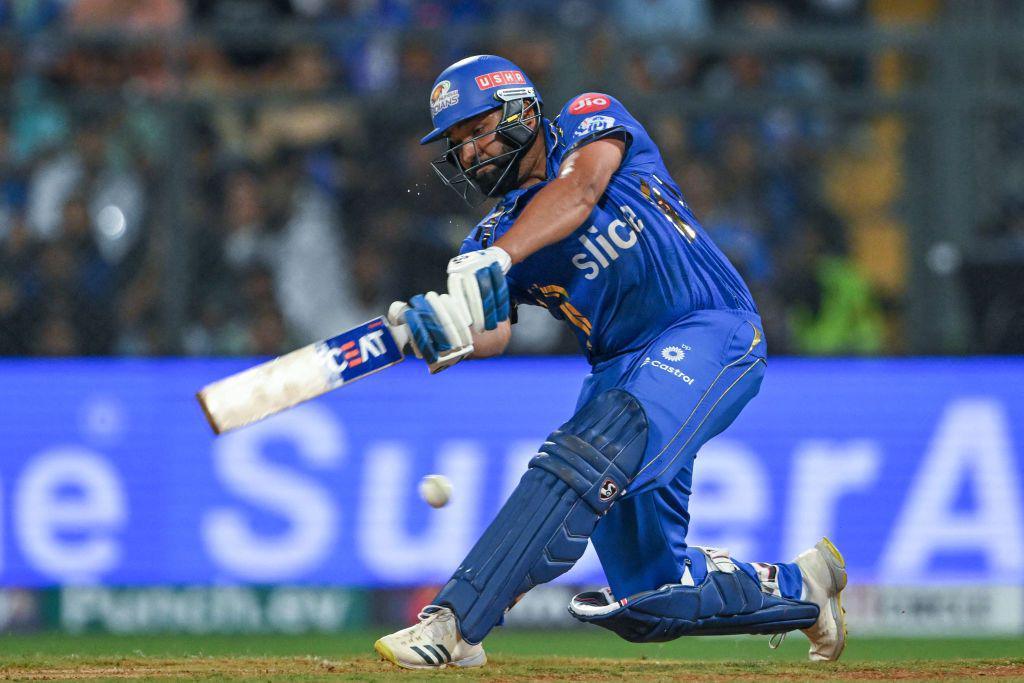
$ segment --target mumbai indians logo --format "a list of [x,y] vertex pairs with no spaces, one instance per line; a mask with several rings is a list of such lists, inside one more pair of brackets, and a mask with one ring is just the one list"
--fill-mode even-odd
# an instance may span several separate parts
[[441,111],[459,102],[459,90],[451,90],[451,82],[446,79],[436,84],[430,96],[430,105],[431,115],[435,116]]
[[615,123],[615,119],[611,117],[603,115],[594,115],[582,120],[573,133],[574,137],[580,137],[612,128]]
[[357,367],[372,357],[379,357],[387,351],[383,340],[384,330],[379,329],[362,336],[358,340],[350,340],[333,350],[333,358],[340,372],[344,373],[348,369]]

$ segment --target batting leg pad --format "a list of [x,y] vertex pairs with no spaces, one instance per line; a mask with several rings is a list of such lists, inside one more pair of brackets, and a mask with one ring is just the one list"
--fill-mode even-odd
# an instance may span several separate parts
[[627,392],[615,388],[596,397],[547,439],[505,505],[433,602],[450,607],[458,617],[462,638],[471,643],[479,643],[521,595],[540,583],[548,582],[568,570],[582,555],[598,520],[621,495],[641,464],[647,440],[647,421],[641,405]]
[[727,559],[717,558],[713,561],[709,554],[707,576],[700,585],[668,584],[656,590],[644,592],[616,601],[608,590],[583,593],[573,597],[568,610],[576,619],[609,629],[630,642],[665,642],[687,635],[769,634],[808,628],[816,622],[820,608],[814,603],[788,599],[766,592],[760,583]]

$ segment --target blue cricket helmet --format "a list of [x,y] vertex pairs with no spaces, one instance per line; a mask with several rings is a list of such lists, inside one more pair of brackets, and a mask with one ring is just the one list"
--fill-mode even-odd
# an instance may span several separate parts
[[429,103],[434,129],[420,141],[423,145],[439,139],[445,131],[460,122],[514,100],[535,99],[541,104],[541,99],[532,82],[523,70],[507,59],[492,55],[476,55],[461,60],[448,67],[438,77],[431,91]]

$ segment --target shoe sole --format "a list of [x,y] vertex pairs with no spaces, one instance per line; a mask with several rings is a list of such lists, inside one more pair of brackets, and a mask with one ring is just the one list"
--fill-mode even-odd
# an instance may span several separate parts
[[487,663],[486,653],[482,651],[476,656],[459,660],[453,660],[449,665],[461,668],[470,668],[481,667]]
[[453,666],[461,668],[471,668],[483,666],[487,661],[485,652],[481,652],[478,656],[466,659],[458,660],[454,660],[446,664],[431,666],[400,662],[389,647],[383,642],[382,638],[375,642],[374,647],[375,651],[385,660],[401,668],[416,670],[435,669],[442,669],[448,666]]
[[839,624],[839,643],[838,648],[832,661],[838,660],[845,648],[848,633],[845,619],[846,611],[842,605],[841,592],[846,588],[848,581],[845,561],[841,553],[827,537],[823,537],[815,547],[823,557],[829,570],[833,585],[835,589],[835,594],[829,602],[833,617]]

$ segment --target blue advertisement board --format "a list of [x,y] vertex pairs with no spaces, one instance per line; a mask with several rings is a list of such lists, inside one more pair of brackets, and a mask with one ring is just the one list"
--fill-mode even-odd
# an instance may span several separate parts
[[[408,362],[246,429],[214,438],[193,396],[197,388],[253,364],[252,360],[170,360],[0,361],[0,586],[286,583],[364,586],[395,586],[444,581],[495,513],[544,436],[570,416],[587,365],[572,359],[515,359],[467,363],[434,377],[418,362]],[[1024,360],[810,361],[772,360],[761,392],[732,426],[703,449],[696,463],[691,543],[728,547],[738,558],[754,561],[783,561],[828,533],[845,553],[854,582],[885,584],[1024,584]],[[455,484],[452,502],[438,511],[417,496],[417,483],[427,473],[443,473]],[[590,551],[565,579],[577,583],[601,583],[601,568]]]

